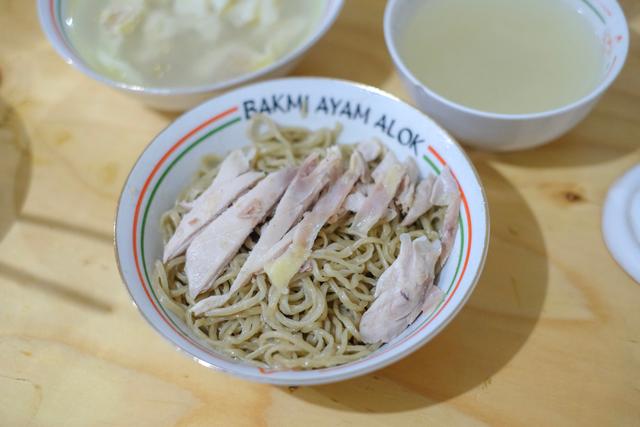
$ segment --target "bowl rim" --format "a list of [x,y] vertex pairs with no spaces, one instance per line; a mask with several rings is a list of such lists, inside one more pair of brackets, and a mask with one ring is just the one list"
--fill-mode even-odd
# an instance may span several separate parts
[[59,56],[68,64],[73,66],[88,76],[109,86],[130,92],[154,95],[186,95],[213,92],[235,87],[267,75],[288,64],[297,60],[322,38],[334,24],[344,5],[344,0],[326,0],[325,10],[320,21],[313,32],[307,36],[303,42],[274,62],[249,73],[242,74],[236,77],[213,83],[193,86],[172,87],[147,86],[128,83],[111,78],[89,66],[68,39],[62,23],[62,18],[58,12],[63,0],[37,0],[38,15],[41,28]]
[[[423,112],[392,94],[372,86],[343,79],[320,77],[286,77],[256,82],[230,91],[203,102],[175,118],[155,135],[139,154],[124,181],[117,203],[114,220],[114,253],[121,280],[129,295],[130,301],[150,326],[173,348],[202,366],[253,382],[285,386],[303,386],[333,383],[357,377],[379,370],[408,356],[433,339],[456,317],[472,295],[484,269],[490,241],[490,215],[486,191],[477,170],[466,152],[456,140],[445,129]],[[485,233],[482,237],[484,243],[476,271],[466,291],[461,297],[459,303],[453,307],[449,315],[427,334],[419,331],[420,339],[405,351],[395,354],[389,353],[374,363],[360,367],[351,371],[342,373],[323,372],[319,369],[305,370],[299,372],[304,373],[314,372],[318,376],[308,379],[285,380],[265,375],[255,375],[214,364],[193,353],[176,342],[156,324],[136,302],[129,283],[122,268],[118,242],[118,217],[129,181],[136,166],[166,130],[185,117],[209,102],[223,96],[228,96],[235,91],[285,81],[304,81],[310,84],[314,82],[347,84],[363,91],[379,95],[387,101],[399,103],[419,114],[423,119],[433,123],[458,150],[464,160],[469,167],[474,183],[478,187],[483,205]],[[346,364],[335,367],[349,366]]]
[[409,0],[388,0],[385,9],[383,20],[383,31],[387,49],[399,73],[409,80],[417,89],[425,92],[431,97],[449,108],[479,117],[507,121],[527,120],[548,118],[581,108],[595,100],[603,94],[615,80],[621,71],[628,57],[629,45],[629,31],[627,22],[623,11],[619,4],[616,0],[611,1],[611,6],[614,14],[619,16],[621,25],[620,33],[623,37],[623,54],[620,60],[616,61],[599,84],[588,93],[575,101],[553,109],[530,113],[519,113],[515,114],[503,113],[498,113],[472,108],[446,98],[430,88],[416,77],[404,62],[396,46],[396,38],[398,34],[392,31],[393,18],[395,10],[401,2]]

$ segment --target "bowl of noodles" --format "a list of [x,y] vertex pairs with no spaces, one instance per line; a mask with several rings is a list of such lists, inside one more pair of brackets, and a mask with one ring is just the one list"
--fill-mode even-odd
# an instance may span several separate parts
[[489,228],[487,203],[480,180],[463,150],[440,126],[414,108],[377,89],[345,81],[321,78],[289,78],[258,83],[226,93],[189,111],[163,130],[145,149],[130,172],[120,197],[115,226],[115,247],[121,276],[140,313],[161,336],[201,364],[250,380],[281,385],[307,385],[333,382],[362,375],[390,364],[418,349],[440,332],[465,304],[480,276],[487,251]]

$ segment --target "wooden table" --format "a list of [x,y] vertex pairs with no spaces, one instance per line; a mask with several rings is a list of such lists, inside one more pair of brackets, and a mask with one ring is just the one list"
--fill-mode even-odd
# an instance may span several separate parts
[[[599,234],[601,206],[609,184],[625,170],[640,161],[640,1],[622,1],[631,28],[632,48],[624,71],[587,120],[562,139],[536,150],[499,155],[470,151],[486,187],[491,211],[491,243],[485,271],[472,299],[447,329],[422,349],[393,366],[362,378],[320,387],[282,388],[253,384],[203,368],[177,352],[148,326],[130,301],[118,275],[112,244],[113,220],[117,197],[130,167],[147,142],[174,117],[154,111],[87,78],[62,62],[41,34],[32,0],[0,0],[0,257],[0,426],[223,426],[480,425],[640,425],[640,288],[612,261]],[[296,74],[330,76],[365,82],[406,98],[386,52],[381,27],[384,1],[348,0],[337,24],[296,70]]]

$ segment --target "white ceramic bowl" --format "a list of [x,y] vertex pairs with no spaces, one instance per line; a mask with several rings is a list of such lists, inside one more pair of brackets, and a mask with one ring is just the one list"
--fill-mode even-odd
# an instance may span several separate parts
[[226,81],[200,86],[172,88],[138,86],[115,80],[97,71],[86,63],[73,46],[66,35],[62,21],[66,0],[37,0],[39,18],[43,31],[57,52],[68,64],[72,65],[90,77],[116,89],[132,95],[151,107],[166,111],[181,111],[193,107],[217,94],[240,85],[259,80],[283,76],[290,72],[304,55],[330,28],[341,11],[343,4],[343,0],[326,0],[326,6],[319,23],[312,34],[296,48],[273,63],[256,71]]
[[607,70],[600,83],[592,92],[575,102],[557,109],[533,114],[498,114],[477,110],[451,101],[438,94],[416,78],[404,63],[397,49],[397,44],[407,21],[423,1],[417,0],[389,0],[385,11],[384,22],[384,31],[387,47],[398,72],[409,93],[419,108],[447,129],[456,138],[468,145],[490,150],[512,150],[529,148],[543,144],[557,138],[571,129],[589,113],[600,97],[615,79],[622,68],[628,52],[629,36],[627,24],[621,8],[615,0],[571,0],[593,26],[605,47]]
[[[116,217],[115,238],[117,257],[122,278],[136,305],[146,319],[164,338],[205,366],[219,369],[246,379],[277,384],[304,385],[332,382],[364,374],[389,364],[407,355],[427,342],[443,329],[462,307],[470,295],[482,270],[487,249],[489,228],[487,204],[481,183],[472,165],[459,145],[433,121],[412,107],[376,89],[344,81],[318,78],[287,78],[254,84],[225,93],[184,114],[159,134],[147,147],[136,162],[123,188]],[[149,277],[155,260],[162,256],[162,241],[159,228],[161,214],[172,206],[179,193],[190,181],[202,157],[208,154],[224,155],[233,149],[249,143],[246,133],[248,119],[256,110],[269,114],[279,123],[314,128],[331,127],[339,120],[344,126],[339,142],[353,143],[376,136],[401,159],[414,155],[423,174],[437,173],[445,164],[449,165],[459,183],[463,195],[459,230],[451,256],[439,277],[437,284],[447,296],[433,316],[421,315],[404,333],[366,358],[338,367],[304,371],[259,369],[229,358],[210,349],[190,332],[182,321],[160,305],[150,285]],[[307,106],[305,115],[300,109]]]

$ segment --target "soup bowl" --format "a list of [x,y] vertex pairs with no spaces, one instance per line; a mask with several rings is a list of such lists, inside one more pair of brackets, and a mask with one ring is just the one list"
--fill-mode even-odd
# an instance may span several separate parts
[[[351,82],[319,78],[287,78],[258,83],[231,91],[210,100],[181,116],[150,142],[133,167],[122,190],[116,215],[115,232],[116,255],[122,279],[140,313],[163,338],[199,363],[249,380],[284,385],[306,385],[332,382],[358,376],[383,367],[411,353],[429,341],[451,321],[469,298],[483,268],[489,237],[488,209],[483,187],[473,166],[459,145],[437,124],[414,108],[381,91]],[[458,231],[452,253],[437,279],[437,284],[445,295],[441,304],[431,313],[421,315],[400,335],[365,358],[336,367],[308,370],[281,370],[256,367],[217,352],[189,330],[184,320],[162,306],[152,286],[151,277],[154,262],[162,257],[163,242],[160,230],[160,216],[173,205],[180,192],[189,184],[203,156],[214,154],[221,156],[250,142],[246,132],[249,119],[258,112],[271,116],[278,124],[311,128],[332,127],[339,121],[343,127],[338,143],[354,143],[367,138],[377,138],[401,160],[411,156],[415,159],[422,175],[438,173],[448,164],[459,185],[462,197]]]
[[409,94],[420,109],[432,117],[464,144],[488,150],[505,151],[531,148],[556,139],[577,125],[593,108],[603,94],[616,78],[623,66],[628,52],[629,40],[628,27],[623,13],[616,0],[568,0],[588,21],[598,36],[604,48],[606,65],[599,84],[589,93],[576,101],[556,109],[529,114],[501,114],[478,110],[452,101],[431,89],[427,82],[420,81],[406,64],[401,55],[398,46],[408,22],[422,2],[417,0],[388,0],[384,17],[384,34],[387,47],[397,71]]
[[115,89],[131,95],[153,108],[165,111],[182,111],[192,107],[217,94],[243,84],[264,79],[283,76],[290,72],[313,45],[317,43],[330,28],[341,11],[343,4],[343,0],[325,0],[326,4],[319,22],[306,39],[295,48],[274,62],[255,71],[248,73],[220,82],[205,85],[178,87],[155,87],[135,85],[113,79],[90,66],[73,46],[65,32],[63,21],[68,1],[62,0],[37,0],[38,11],[41,27],[58,54],[68,63],[90,77]]

